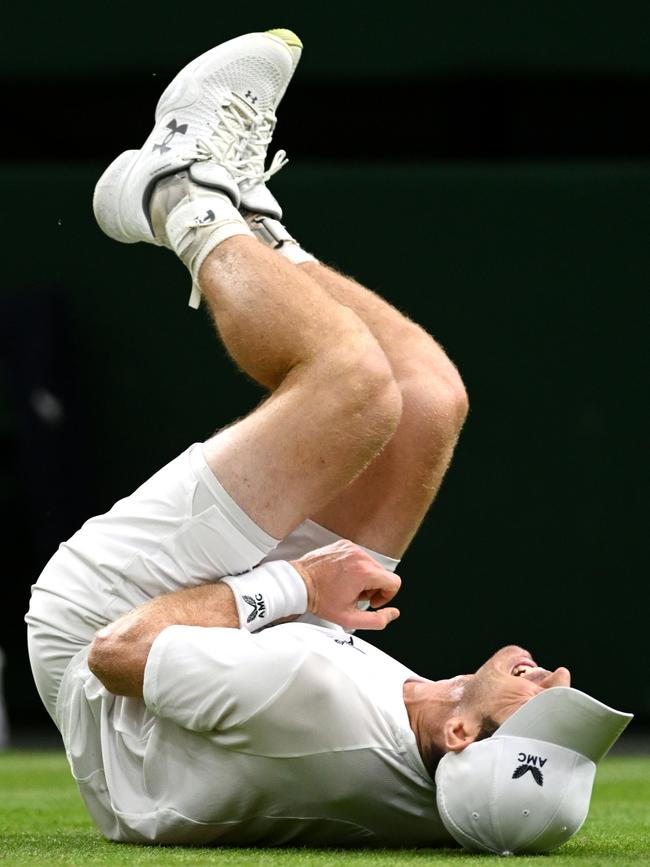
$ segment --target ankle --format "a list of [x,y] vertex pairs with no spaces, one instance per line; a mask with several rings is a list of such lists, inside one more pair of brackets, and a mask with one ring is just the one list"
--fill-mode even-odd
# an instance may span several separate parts
[[193,282],[190,306],[197,307],[200,301],[199,274],[202,265],[208,254],[227,239],[237,235],[252,236],[252,232],[228,195],[223,191],[194,183],[185,172],[164,179],[157,184],[152,196],[150,210],[156,241],[174,251],[190,271]]

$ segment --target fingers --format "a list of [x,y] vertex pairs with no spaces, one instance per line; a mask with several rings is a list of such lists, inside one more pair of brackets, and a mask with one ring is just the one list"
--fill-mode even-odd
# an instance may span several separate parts
[[399,609],[390,607],[375,611],[358,611],[346,615],[345,620],[347,622],[341,624],[344,628],[349,629],[383,630],[390,623],[400,616]]
[[375,575],[367,582],[364,588],[364,598],[370,599],[370,605],[374,608],[379,608],[391,601],[398,592],[401,586],[401,580],[399,576],[382,569],[381,573]]
[[347,628],[382,630],[401,614],[397,608],[387,608],[383,607],[393,599],[401,587],[401,580],[398,575],[388,571],[373,560],[365,565],[363,580],[363,589],[358,596],[358,600],[368,600],[371,607],[375,609],[382,609],[375,611],[359,611],[348,616],[355,621],[343,625]]
[[367,587],[378,588],[387,588],[395,587],[399,588],[401,582],[398,576],[387,569],[364,552],[360,551],[358,556],[351,560],[348,567],[349,573],[364,579]]
[[397,589],[388,591],[386,590],[371,591],[366,597],[369,601],[371,608],[380,608],[392,601],[396,594],[399,587]]
[[[290,561],[304,579],[307,590],[309,611],[324,619],[339,624],[345,628],[381,630],[400,615],[398,609],[382,607],[392,601],[402,585],[400,578],[380,565],[365,551],[343,539],[333,545],[305,554],[299,561]],[[375,611],[360,611],[356,606],[359,601],[368,601]]]

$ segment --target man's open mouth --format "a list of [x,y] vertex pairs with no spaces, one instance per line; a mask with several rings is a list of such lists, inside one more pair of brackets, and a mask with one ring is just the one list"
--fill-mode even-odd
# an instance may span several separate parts
[[532,669],[537,668],[536,664],[533,660],[529,658],[525,658],[518,661],[511,669],[510,673],[514,676],[519,676],[523,675]]

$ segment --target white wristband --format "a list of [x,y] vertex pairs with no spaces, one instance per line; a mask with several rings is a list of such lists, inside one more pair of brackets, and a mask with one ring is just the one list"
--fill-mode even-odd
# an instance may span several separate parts
[[242,575],[225,577],[221,580],[230,587],[234,595],[239,617],[240,627],[253,632],[266,626],[283,617],[302,614],[307,610],[308,602],[307,588],[300,574],[286,561],[279,560],[261,565]]

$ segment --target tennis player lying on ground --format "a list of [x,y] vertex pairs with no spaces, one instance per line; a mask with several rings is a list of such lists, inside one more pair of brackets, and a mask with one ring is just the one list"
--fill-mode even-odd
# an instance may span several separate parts
[[242,36],[208,52],[181,71],[160,100],[153,132],[141,150],[124,152],[107,170],[95,189],[95,214],[104,232],[122,242],[148,241],[174,249],[194,277],[191,304],[208,303],[221,339],[238,366],[270,391],[262,405],[203,444],[194,444],[108,513],[91,520],[55,553],[34,589],[28,620],[30,655],[38,690],[61,732],[82,797],[102,833],[112,840],[167,843],[267,845],[441,846],[455,843],[490,851],[538,851],[558,845],[578,830],[588,809],[595,765],[630,719],[569,687],[568,669],[544,670],[520,646],[503,647],[473,674],[427,681],[346,630],[383,628],[399,614],[390,604],[401,583],[393,572],[441,484],[466,413],[466,394],[455,367],[427,334],[371,292],[320,264],[303,250],[280,223],[281,210],[264,183],[283,162],[282,155],[263,171],[277,108],[299,58],[301,43],[289,30]]

